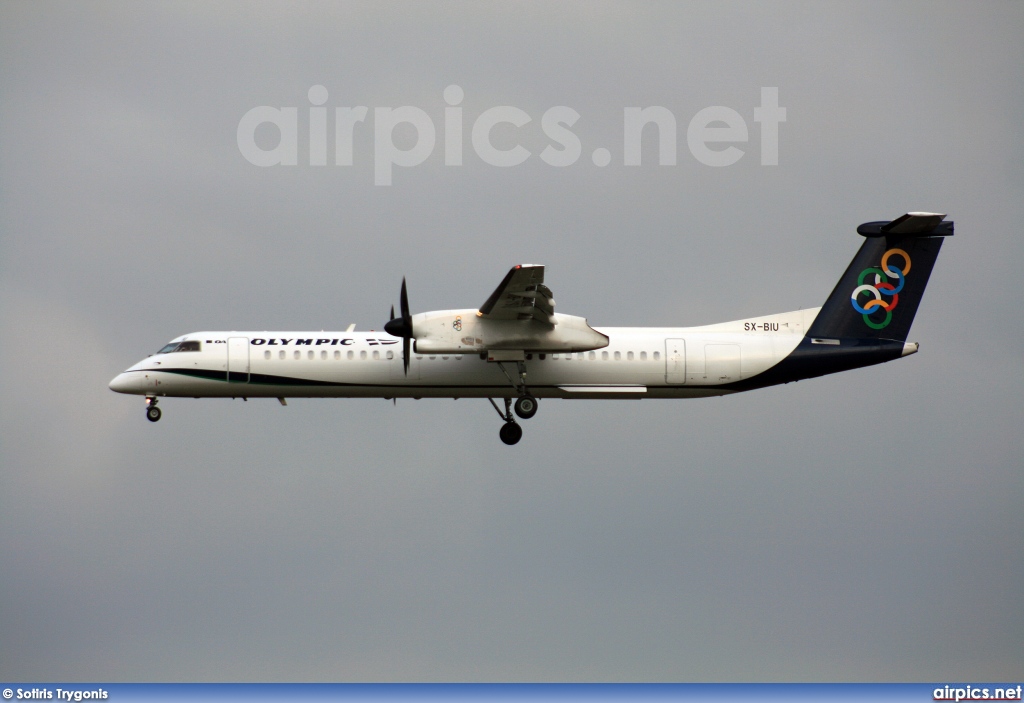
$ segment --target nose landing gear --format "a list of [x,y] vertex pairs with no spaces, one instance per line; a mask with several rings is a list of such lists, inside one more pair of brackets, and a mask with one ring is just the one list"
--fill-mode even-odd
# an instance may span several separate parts
[[162,415],[161,411],[157,406],[157,399],[154,397],[146,397],[146,417],[151,422],[155,422],[159,421]]

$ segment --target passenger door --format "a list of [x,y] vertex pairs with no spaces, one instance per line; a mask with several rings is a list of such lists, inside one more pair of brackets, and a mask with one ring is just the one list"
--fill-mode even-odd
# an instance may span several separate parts
[[244,337],[230,337],[227,345],[228,355],[228,361],[227,378],[228,382],[241,383],[248,383],[250,376],[250,360],[249,356],[250,346],[249,339]]
[[741,374],[741,353],[740,346],[736,344],[709,344],[705,346],[707,384],[716,385],[730,383],[740,380]]
[[686,383],[686,365],[685,340],[677,338],[668,338],[665,342],[666,383],[672,385],[679,385]]

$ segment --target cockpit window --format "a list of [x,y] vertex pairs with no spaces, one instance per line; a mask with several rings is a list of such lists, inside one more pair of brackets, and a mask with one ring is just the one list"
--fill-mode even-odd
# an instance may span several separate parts
[[200,341],[194,340],[193,341],[173,342],[166,345],[157,352],[159,354],[164,354],[174,352],[196,352],[201,351]]

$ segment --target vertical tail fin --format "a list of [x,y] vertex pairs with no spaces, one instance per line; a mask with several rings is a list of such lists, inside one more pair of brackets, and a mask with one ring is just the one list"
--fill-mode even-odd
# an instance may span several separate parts
[[806,335],[812,338],[863,339],[905,341],[944,238],[954,234],[953,222],[943,222],[945,215],[930,213],[909,213],[891,222],[871,222],[863,224],[857,230],[866,240],[816,317]]

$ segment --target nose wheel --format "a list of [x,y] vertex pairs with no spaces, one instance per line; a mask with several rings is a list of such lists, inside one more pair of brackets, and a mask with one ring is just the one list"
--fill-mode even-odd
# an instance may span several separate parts
[[146,411],[146,418],[151,422],[155,422],[159,421],[162,415],[161,411],[157,406],[157,402],[156,398],[151,398],[147,397],[146,402],[147,406]]

